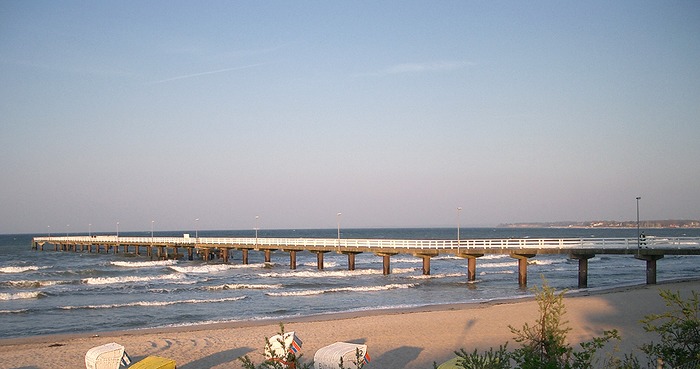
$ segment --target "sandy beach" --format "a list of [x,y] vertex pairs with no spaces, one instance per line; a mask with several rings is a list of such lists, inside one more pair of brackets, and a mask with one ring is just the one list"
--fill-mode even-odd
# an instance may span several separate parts
[[[526,299],[473,304],[448,305],[412,309],[339,314],[300,318],[283,322],[287,331],[295,331],[303,341],[304,362],[309,362],[319,348],[338,341],[367,344],[372,360],[368,367],[387,369],[430,369],[433,362],[441,363],[453,357],[453,351],[463,348],[469,351],[494,347],[509,341],[509,348],[516,347],[508,325],[519,328],[526,322],[535,322],[538,311],[536,302],[530,298]],[[48,336],[0,340],[0,369],[29,369],[84,368],[84,355],[92,347],[115,341],[124,346],[134,361],[153,354],[174,359],[180,369],[215,368],[241,368],[237,358],[247,354],[257,363],[261,362],[264,337],[278,333],[280,321],[268,321],[227,323],[159,329],[74,335]],[[597,292],[591,291],[566,296],[567,318],[572,329],[568,339],[576,348],[578,342],[602,335],[603,330],[618,329],[623,339],[619,346],[621,351],[627,353],[640,344],[651,340],[639,322],[645,315],[665,311],[666,307],[659,295],[659,289],[679,290],[686,299],[693,290],[700,290],[700,281],[695,280],[646,286],[627,287]]]

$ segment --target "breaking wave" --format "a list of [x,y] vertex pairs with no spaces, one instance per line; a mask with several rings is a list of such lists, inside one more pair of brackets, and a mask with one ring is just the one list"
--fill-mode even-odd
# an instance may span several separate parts
[[378,286],[347,287],[346,287],[323,290],[306,290],[282,292],[269,292],[265,295],[276,297],[299,296],[308,296],[319,295],[327,293],[348,292],[373,292],[397,289],[405,289],[414,287],[417,284],[388,284],[390,285]]
[[155,267],[162,266],[169,266],[177,264],[177,260],[160,260],[158,261],[144,261],[140,262],[124,261],[113,261],[109,263],[112,265],[130,268]]
[[282,284],[223,284],[225,285],[211,286],[205,288],[211,290],[219,290],[240,289],[252,289],[256,290],[271,289],[277,289],[282,288]]
[[23,299],[33,299],[42,297],[47,295],[43,293],[38,291],[34,291],[30,292],[26,292],[8,293],[0,293],[0,301],[16,300]]
[[241,300],[247,298],[244,296],[240,296],[236,297],[215,299],[192,299],[172,301],[141,301],[118,304],[85,305],[83,306],[63,306],[59,309],[69,310],[76,309],[107,309],[129,307],[156,307],[183,304],[191,304],[214,303],[228,302]]
[[168,274],[170,275],[150,276],[145,277],[135,276],[105,277],[97,277],[82,279],[82,283],[93,285],[103,285],[112,284],[127,283],[150,282],[154,282],[168,280],[183,280],[187,277],[182,274]]
[[49,268],[49,267],[27,266],[8,266],[6,267],[0,267],[0,273],[5,273],[9,274],[14,273],[21,273],[29,271],[37,271],[37,270]]

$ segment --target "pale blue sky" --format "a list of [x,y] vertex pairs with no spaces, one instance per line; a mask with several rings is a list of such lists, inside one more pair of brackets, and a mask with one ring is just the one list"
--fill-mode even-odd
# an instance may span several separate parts
[[157,230],[193,229],[197,217],[199,229],[251,229],[258,214],[261,228],[333,228],[339,211],[343,227],[455,226],[458,205],[462,226],[494,225],[507,222],[635,218],[635,196],[641,196],[641,219],[700,218],[700,1],[317,1],[207,1],[1,1],[0,6],[0,233],[87,231],[114,231],[118,220],[123,231],[149,231],[153,219]]

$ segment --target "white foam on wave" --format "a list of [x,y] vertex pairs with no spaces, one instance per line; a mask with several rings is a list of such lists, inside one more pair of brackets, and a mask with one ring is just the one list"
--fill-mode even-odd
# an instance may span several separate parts
[[36,291],[28,292],[6,293],[0,293],[0,301],[4,301],[24,299],[33,299],[38,298],[41,296],[46,296],[42,292]]
[[193,266],[178,266],[172,265],[168,267],[171,269],[177,271],[181,273],[198,274],[202,274],[222,272],[227,271],[232,269],[255,268],[261,268],[265,267],[265,263],[260,263],[256,264],[205,264]]
[[186,278],[186,276],[182,274],[167,274],[169,275],[151,276],[131,276],[109,277],[97,277],[82,279],[82,283],[93,285],[104,285],[111,284],[128,283],[149,282],[153,282],[169,280],[175,281],[182,280]]
[[173,265],[177,264],[177,260],[158,260],[156,261],[140,261],[136,262],[128,261],[114,261],[110,262],[111,265],[130,268],[154,267],[167,266]]
[[442,274],[426,275],[420,275],[408,276],[408,278],[413,279],[437,279],[453,277],[462,277],[466,275],[466,273],[440,273]]
[[212,290],[218,290],[239,289],[258,289],[262,290],[267,289],[277,289],[282,288],[282,284],[223,284],[225,285],[213,286],[208,287],[205,289]]
[[49,280],[45,281],[33,280],[17,280],[15,281],[9,281],[1,282],[0,285],[4,285],[13,288],[37,288],[56,285],[63,284],[69,284],[71,281],[53,281]]
[[[325,268],[333,268],[338,266],[338,263],[333,261],[324,261],[323,265],[324,265]],[[306,262],[302,264],[304,266],[315,267],[317,266],[317,262]]]
[[515,261],[507,261],[509,262],[494,263],[496,262],[488,263],[478,263],[477,261],[477,269],[480,268],[494,268],[513,267],[517,267],[519,262]]
[[16,310],[0,310],[0,314],[19,314],[24,313],[30,311],[27,309],[18,309]]
[[351,271],[344,270],[332,271],[319,271],[315,270],[311,271],[303,270],[298,271],[280,272],[261,273],[260,277],[279,278],[290,278],[294,277],[309,278],[341,278],[364,275],[375,275],[382,274],[382,270],[372,269],[362,269]]
[[390,290],[411,288],[417,285],[415,284],[388,284],[390,285],[376,286],[341,287],[323,290],[305,290],[281,292],[269,292],[265,295],[276,297],[303,296],[310,296],[328,293],[347,292],[373,292]]
[[104,304],[96,305],[74,306],[61,306],[60,308],[65,310],[82,309],[105,309],[129,307],[154,307],[167,306],[179,304],[191,304],[214,303],[229,302],[241,300],[247,298],[244,296],[214,299],[194,299],[170,301],[141,301],[118,304]]
[[49,267],[27,266],[8,266],[6,267],[0,267],[0,273],[5,273],[10,274],[17,273],[21,273],[29,271],[37,271],[37,270],[49,268]]

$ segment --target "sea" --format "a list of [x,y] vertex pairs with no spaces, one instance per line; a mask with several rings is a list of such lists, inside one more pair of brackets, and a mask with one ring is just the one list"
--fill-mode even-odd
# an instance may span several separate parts
[[[297,252],[297,270],[290,269],[288,252],[273,251],[270,263],[264,263],[264,253],[250,250],[248,264],[243,266],[241,251],[233,252],[229,262],[193,260],[153,260],[144,255],[55,251],[49,244],[41,251],[31,249],[32,237],[46,234],[21,234],[17,235],[0,235],[0,339],[72,333],[96,334],[100,332],[194,325],[206,323],[265,320],[277,323],[289,318],[329,314],[459,303],[478,303],[531,296],[533,287],[546,283],[559,290],[577,291],[579,263],[562,255],[540,255],[528,260],[528,289],[518,286],[517,260],[505,255],[487,255],[477,259],[476,281],[469,282],[467,276],[467,260],[448,255],[431,258],[431,275],[422,275],[422,259],[409,255],[396,255],[391,258],[391,275],[382,275],[382,257],[369,253],[356,255],[356,270],[348,271],[346,255],[327,253],[324,258],[324,270],[317,270],[316,255],[309,252]],[[588,288],[599,290],[645,284],[646,263],[628,255],[599,255],[589,260]],[[615,228],[461,228],[460,238],[635,238],[638,230]],[[408,229],[343,229],[340,237],[365,239],[456,239],[456,228],[412,228]],[[658,283],[700,277],[700,256],[667,256],[657,262]],[[297,230],[261,230],[257,236],[280,238],[337,238],[337,229]],[[700,237],[700,229],[645,229],[647,237]],[[253,237],[253,230],[231,230],[227,231],[198,231],[198,237]],[[154,232],[157,237],[179,237],[192,231]],[[150,237],[150,232],[121,232],[119,236]]]

